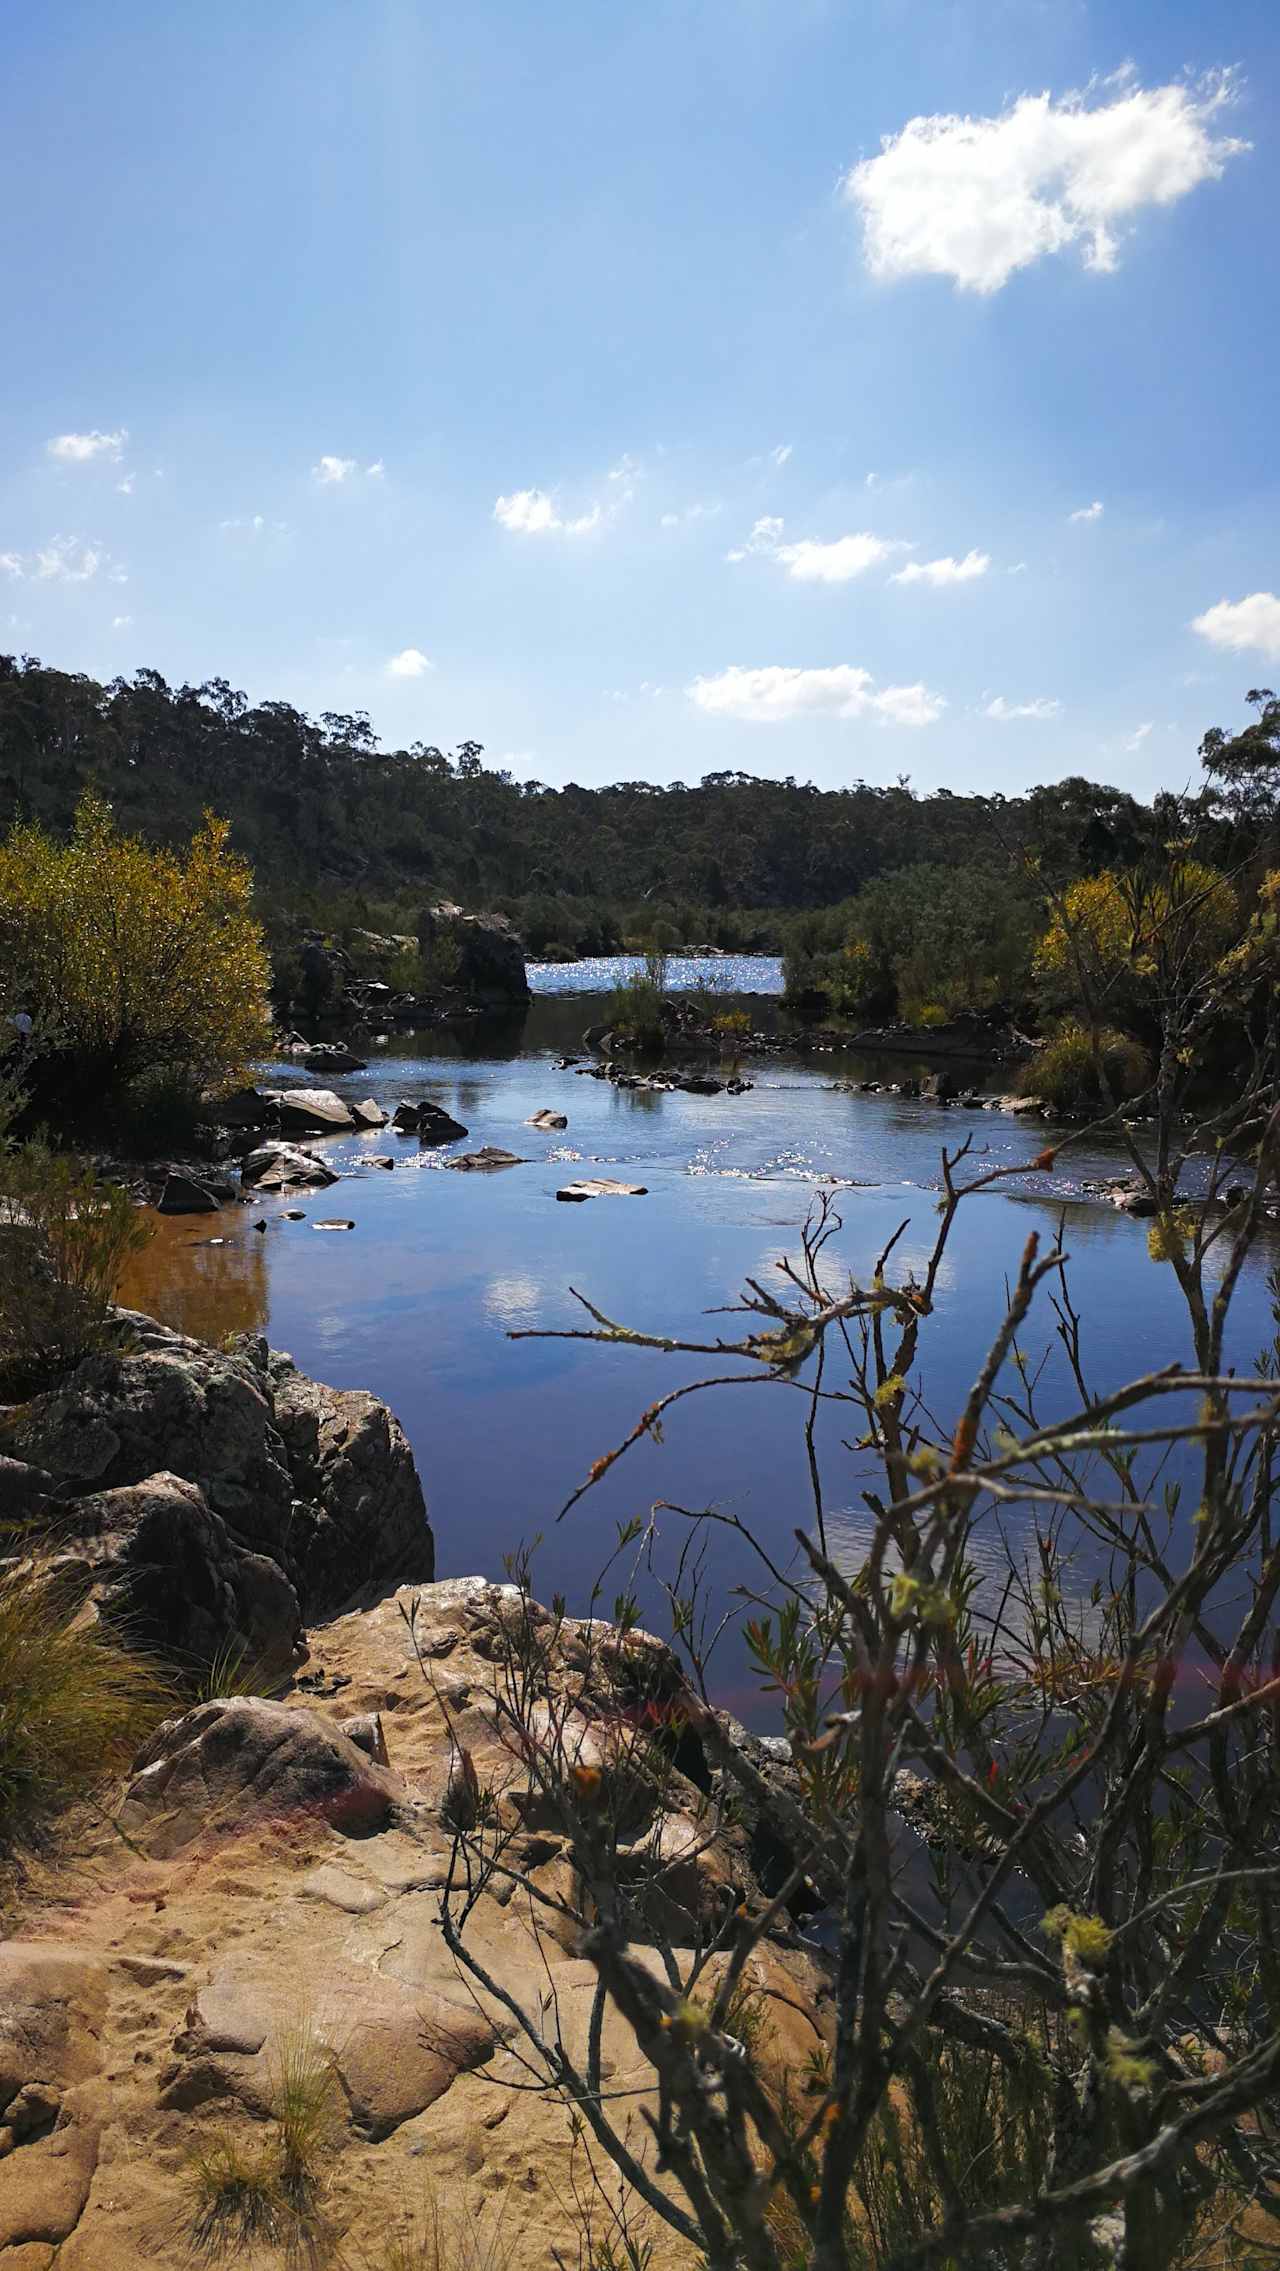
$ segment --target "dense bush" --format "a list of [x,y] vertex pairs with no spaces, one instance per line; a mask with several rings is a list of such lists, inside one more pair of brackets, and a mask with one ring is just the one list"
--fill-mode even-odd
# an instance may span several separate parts
[[1142,1044],[1112,1028],[1101,1028],[1095,1035],[1077,1020],[1065,1020],[1021,1070],[1016,1083],[1021,1094],[1038,1097],[1066,1113],[1106,1105],[1109,1095],[1121,1101],[1132,1099],[1148,1086],[1151,1076],[1151,1061]]
[[68,841],[60,842],[33,822],[15,826],[0,851],[0,1008],[22,1007],[34,1015],[43,1040],[28,1072],[39,1105],[72,1113],[99,1112],[104,1098],[117,1097],[141,1076],[163,1075],[212,1084],[234,1077],[265,1040],[266,959],[260,927],[253,916],[251,871],[229,850],[227,824],[208,815],[183,852],[153,848],[118,831],[110,810],[95,792],[81,797]]

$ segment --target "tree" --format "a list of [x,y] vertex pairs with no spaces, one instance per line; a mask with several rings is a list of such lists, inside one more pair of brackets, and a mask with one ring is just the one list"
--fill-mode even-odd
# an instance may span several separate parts
[[215,1086],[235,1076],[266,1039],[267,961],[260,927],[252,912],[252,876],[246,864],[228,850],[228,823],[208,814],[184,852],[156,849],[118,831],[110,809],[94,791],[80,798],[69,840],[61,844],[34,822],[16,826],[0,850],[0,976],[6,1007],[21,1005],[34,1015],[43,1043],[35,1073],[38,1101],[52,1092],[88,1111],[146,1073]]
[[1270,688],[1250,689],[1245,700],[1257,711],[1254,719],[1238,733],[1230,734],[1215,726],[1206,733],[1200,748],[1201,762],[1224,806],[1237,819],[1268,832],[1274,832],[1280,805],[1280,700]]

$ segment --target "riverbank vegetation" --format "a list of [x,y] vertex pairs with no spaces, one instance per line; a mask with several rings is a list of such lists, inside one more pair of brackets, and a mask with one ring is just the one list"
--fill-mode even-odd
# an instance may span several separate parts
[[[707,774],[697,786],[636,781],[555,788],[484,765],[481,745],[465,740],[451,755],[426,741],[384,750],[363,713],[326,712],[317,720],[278,700],[252,704],[223,678],[174,687],[149,669],[105,683],[24,657],[0,656],[0,826],[26,820],[65,834],[86,785],[94,783],[123,830],[170,848],[190,840],[210,807],[230,821],[229,847],[254,867],[260,911],[284,946],[309,927],[337,937],[353,929],[413,935],[422,904],[442,898],[509,916],[533,956],[599,954],[634,945],[775,949],[786,941],[789,918],[828,911],[818,932],[800,924],[792,946],[797,967],[846,944],[851,908],[880,877],[968,869],[983,900],[996,888],[1010,924],[963,934],[981,957],[969,990],[1007,987],[1017,968],[1019,893],[1009,884],[1013,866],[1031,864],[1059,887],[1166,841],[1184,822],[1180,800],[1159,796],[1149,808],[1125,793],[1074,776],[1018,797],[914,793],[906,783],[828,788],[728,771]],[[1280,764],[1280,703],[1261,689],[1250,725],[1235,733],[1216,727],[1204,739],[1207,795],[1196,803],[1202,857],[1225,872],[1274,832]],[[908,950],[908,994],[928,1009],[938,997]]]
[[133,1123],[182,1116],[202,1090],[231,1081],[268,1040],[267,993],[269,970],[261,928],[253,912],[253,876],[247,863],[229,848],[230,824],[207,813],[184,846],[158,845],[125,833],[98,791],[88,787],[80,794],[65,838],[33,820],[15,822],[0,850],[0,1009],[21,1018],[28,1040],[24,1070],[32,1113],[61,1125],[89,1120],[127,1134]]

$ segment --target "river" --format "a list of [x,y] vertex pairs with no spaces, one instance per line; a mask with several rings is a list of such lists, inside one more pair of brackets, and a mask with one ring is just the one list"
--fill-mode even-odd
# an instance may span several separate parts
[[[539,991],[526,1013],[461,1034],[397,1035],[370,1049],[369,1070],[331,1083],[354,1098],[434,1097],[468,1128],[467,1142],[437,1153],[386,1131],[324,1142],[344,1179],[327,1191],[254,1201],[216,1216],[156,1219],[156,1236],[132,1269],[123,1298],[212,1341],[237,1330],[264,1333],[320,1379],[372,1389],[398,1412],[417,1454],[435,1529],[439,1575],[501,1574],[505,1555],[539,1537],[534,1586],[584,1612],[622,1521],[662,1501],[739,1516],[782,1561],[813,1517],[802,1431],[805,1399],[779,1386],[734,1387],[687,1399],[562,1522],[557,1513],[594,1461],[626,1435],[650,1400],[701,1372],[693,1359],[574,1341],[510,1339],[511,1332],[589,1324],[572,1288],[627,1326],[708,1341],[741,1321],[704,1314],[734,1300],[747,1276],[781,1286],[777,1263],[797,1254],[806,1213],[825,1192],[840,1221],[825,1253],[828,1278],[867,1273],[887,1238],[905,1220],[894,1267],[922,1269],[935,1233],[940,1148],[972,1139],[981,1166],[1030,1160],[1046,1139],[1041,1122],[848,1088],[871,1071],[889,1081],[917,1068],[841,1055],[750,1057],[741,1068],[756,1085],[740,1097],[628,1091],[559,1066],[597,1010],[589,1000],[599,964],[535,970]],[[1051,1176],[1033,1171],[961,1208],[922,1348],[932,1409],[954,1417],[997,1320],[1029,1231],[1048,1241],[1064,1221],[1074,1299],[1086,1318],[1091,1373],[1099,1387],[1189,1352],[1172,1271],[1149,1258],[1146,1224],[1082,1196],[1081,1183],[1124,1165],[1118,1151],[1093,1144]],[[873,1479],[846,1450],[833,1412],[822,1445],[830,1524],[852,1554],[866,1521],[859,1492]],[[1265,1263],[1251,1261],[1237,1298],[1234,1351],[1245,1362],[1272,1336]],[[763,1574],[738,1538],[721,1527],[710,1533],[707,1579],[718,1608]],[[648,1195],[560,1205],[555,1191],[579,1174],[643,1183]],[[665,1514],[660,1573],[639,1573],[645,1613],[663,1630],[660,1584],[688,1522]],[[519,1153],[526,1164],[488,1176],[446,1171],[448,1157],[489,1143]],[[757,1720],[736,1637],[721,1643],[721,1692]],[[737,962],[733,977],[759,1023],[777,964]],[[1048,1352],[1047,1398],[1059,1375],[1048,1308],[1022,1335],[1031,1361]],[[542,1134],[525,1123],[542,1106],[568,1114],[564,1133]],[[350,1233],[318,1234],[316,1221],[350,1217]],[[604,1582],[606,1609],[620,1586],[616,1569]],[[390,1151],[393,1173],[364,1163]]]

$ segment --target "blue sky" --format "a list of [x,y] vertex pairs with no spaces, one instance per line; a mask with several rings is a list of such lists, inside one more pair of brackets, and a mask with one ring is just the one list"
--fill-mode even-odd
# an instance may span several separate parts
[[695,778],[713,769],[1005,790],[1079,771],[1145,791],[1192,777],[1199,734],[1280,669],[1276,422],[1279,11],[1265,0],[889,0],[473,0],[465,10],[413,0],[223,0],[213,7],[50,5],[9,11],[0,125],[5,380],[0,407],[0,644],[104,677],[148,664],[175,681],[213,676],[314,710],[366,708],[388,742],[482,740],[491,759],[546,781]]

